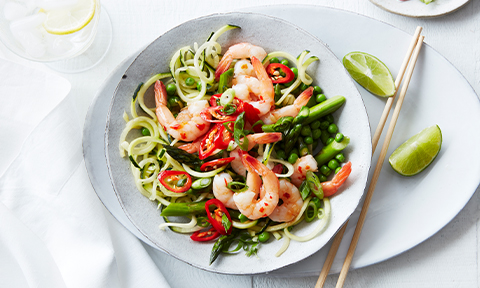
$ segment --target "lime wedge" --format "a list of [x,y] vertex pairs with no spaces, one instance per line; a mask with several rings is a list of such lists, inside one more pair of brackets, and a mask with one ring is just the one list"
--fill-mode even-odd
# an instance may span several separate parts
[[389,158],[389,162],[391,166],[395,171],[404,176],[412,176],[418,174],[431,164],[438,154],[441,148],[442,142],[442,134],[438,125],[433,125],[421,131],[417,134],[413,136],[401,145],[393,152]]
[[343,57],[343,64],[353,79],[368,91],[378,96],[385,97],[393,96],[395,92],[395,85],[394,80],[387,66],[377,58],[369,54],[362,52],[351,52]]
[[67,8],[52,10],[48,11],[44,11],[47,16],[46,20],[43,25],[46,31],[51,34],[62,35],[70,34],[78,31],[82,29],[91,22],[94,16],[96,8],[96,0],[80,0],[77,4],[67,9]]

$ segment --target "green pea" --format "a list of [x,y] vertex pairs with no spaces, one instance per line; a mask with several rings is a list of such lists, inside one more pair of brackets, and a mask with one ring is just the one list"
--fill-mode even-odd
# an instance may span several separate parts
[[307,125],[308,126],[303,126],[301,130],[301,135],[304,136],[308,136],[312,135],[312,133],[311,128]]
[[238,217],[241,223],[243,223],[249,220],[244,214],[240,214]]
[[320,129],[323,130],[327,130],[330,124],[328,121],[324,120],[325,121],[321,121],[320,125]]
[[337,133],[335,136],[335,140],[336,142],[340,142],[344,139],[344,135],[341,133]]
[[142,135],[145,136],[149,136],[151,135],[150,132],[147,128],[143,127],[141,130]]
[[297,148],[293,148],[291,151],[291,153],[297,154],[298,155],[299,154],[299,150]]
[[169,103],[171,107],[180,106],[181,100],[178,96],[175,96],[168,98],[168,103]]
[[185,79],[185,84],[188,86],[193,86],[195,84],[195,80],[191,77],[189,77]]
[[304,83],[303,82],[300,86],[301,91],[303,91],[307,89],[308,87],[309,89],[309,85],[308,85]]
[[325,145],[328,145],[335,140],[334,139],[333,137],[329,137],[327,140]]
[[336,124],[333,123],[329,125],[328,129],[327,129],[329,133],[334,134],[338,132],[338,128]]
[[335,170],[335,174],[336,174],[340,171],[342,167],[337,167]]
[[258,240],[263,243],[268,241],[270,237],[270,233],[266,231],[262,232],[262,233],[258,235]]
[[298,76],[298,69],[296,67],[292,67],[294,68],[291,68],[291,70],[294,74],[296,79]]
[[317,103],[321,103],[325,101],[326,100],[326,96],[323,94],[318,94],[316,97],[316,99]]
[[325,120],[329,122],[330,124],[334,122],[334,118],[333,115],[329,114],[330,115],[325,116]]
[[322,134],[322,130],[318,129],[316,129],[312,131],[312,138],[315,140],[319,139]]
[[319,178],[320,182],[326,182],[328,179],[325,175],[321,174],[320,173]]
[[286,66],[289,66],[289,61],[287,59],[283,59],[279,62],[282,64]]
[[272,63],[279,63],[280,62],[278,58],[276,57],[274,57],[269,60],[271,64]]
[[326,165],[322,165],[320,168],[320,171],[323,175],[328,176],[331,174],[332,170]]
[[304,138],[304,140],[305,144],[309,145],[313,143],[314,141],[312,137],[308,136]]
[[338,161],[335,159],[333,159],[329,161],[327,165],[330,169],[334,170],[338,168],[340,166]]
[[276,152],[278,158],[284,160],[286,157],[285,151],[281,150],[280,150]]
[[296,162],[298,158],[298,154],[292,153],[288,158],[288,162],[292,164],[296,164],[294,163]]
[[318,120],[315,121],[310,124],[311,129],[314,130],[320,128],[321,122]]
[[329,135],[328,131],[324,130],[320,130],[322,131],[320,138],[321,141],[325,146],[327,141],[330,137],[330,133]]
[[317,86],[314,86],[314,92],[315,94],[319,94],[323,92],[321,91],[323,91],[321,87]]
[[336,160],[340,162],[344,162],[346,158],[345,157],[343,154],[344,153],[340,153],[336,155],[335,158]]
[[318,140],[314,140],[312,144],[312,150],[315,150],[318,145],[319,141],[318,143]]
[[170,84],[166,85],[166,90],[167,94],[171,96],[175,94],[176,90],[176,85],[173,83],[168,83]]

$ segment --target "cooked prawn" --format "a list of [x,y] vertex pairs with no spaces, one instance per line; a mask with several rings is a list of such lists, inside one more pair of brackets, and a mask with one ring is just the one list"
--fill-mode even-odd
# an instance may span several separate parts
[[218,81],[221,74],[228,70],[231,64],[234,59],[239,59],[250,58],[255,57],[263,60],[267,54],[263,48],[245,42],[243,43],[239,43],[231,46],[223,56],[216,69],[215,76],[216,81]]
[[291,177],[290,176],[291,181],[295,186],[299,187],[306,178],[306,175],[308,171],[312,171],[314,172],[318,171],[318,166],[316,161],[312,155],[308,154],[297,159],[293,166],[294,167],[294,171]]
[[292,105],[285,106],[281,108],[271,111],[261,117],[261,120],[266,124],[272,124],[276,122],[280,118],[285,116],[289,116],[296,117],[302,107],[307,105],[313,93],[313,87],[309,87],[309,88],[305,90],[297,97]]
[[200,112],[205,108],[209,107],[208,101],[204,100],[192,102],[188,103],[187,107],[182,109],[175,119],[175,117],[167,106],[167,95],[165,86],[162,81],[157,80],[154,87],[156,107],[156,115],[160,124],[164,127],[171,136],[182,141],[192,141],[198,138],[204,134],[209,130],[210,123],[202,119]]
[[252,65],[249,60],[243,59],[241,60],[239,60],[234,66],[234,76],[235,78],[241,75],[254,76],[255,76],[254,70]]
[[274,96],[275,96],[273,84],[265,69],[260,60],[255,57],[251,57],[251,61],[256,74],[259,81],[259,94],[254,95],[259,99],[256,101],[251,101],[250,104],[259,111],[257,113],[260,117],[271,111],[275,106]]
[[303,205],[303,201],[299,191],[292,183],[282,178],[279,182],[279,196],[283,203],[277,206],[274,210],[269,216],[270,219],[277,222],[288,222],[294,220],[300,212]]
[[351,167],[351,162],[347,162],[341,169],[334,177],[331,181],[323,182],[321,183],[323,191],[325,197],[329,197],[336,193],[341,185],[344,183],[350,174],[352,170]]
[[233,84],[232,88],[235,92],[235,96],[241,100],[251,102],[257,100],[252,98],[251,94],[255,95],[259,95],[261,93],[260,86],[261,86],[260,81],[256,78],[251,76],[245,75],[241,75],[235,78],[234,78],[232,82]]
[[[219,200],[227,207],[233,209],[238,210],[238,209],[233,199],[234,192],[228,188],[228,183],[232,182],[232,178],[230,174],[224,172],[219,174],[215,175],[213,182],[213,186],[212,187],[214,196]],[[258,195],[258,188],[261,183],[260,175],[256,174],[251,177],[247,178],[246,185],[253,188],[250,190]]]
[[[255,220],[260,218],[269,216],[274,210],[278,203],[279,197],[279,181],[275,173],[269,169],[259,161],[246,153],[243,153],[242,157],[242,161],[247,168],[249,172],[247,177],[247,181],[254,177],[262,177],[262,183],[253,183],[248,186],[248,190],[241,193],[237,193],[232,196],[240,212],[251,220]],[[257,200],[257,193],[258,189],[261,189],[262,196]]]
[[179,148],[187,152],[192,154],[199,151],[201,141],[204,138],[200,137],[199,138],[190,143],[187,143],[182,145],[177,148]]
[[[247,151],[251,150],[255,145],[260,144],[265,144],[277,142],[282,139],[282,133],[279,133],[259,133],[247,135],[248,142],[248,146]],[[235,159],[230,163],[233,170],[238,174],[242,176],[246,176],[247,169],[243,163],[241,157],[241,149],[238,147],[231,152],[230,153],[230,157],[235,157]]]

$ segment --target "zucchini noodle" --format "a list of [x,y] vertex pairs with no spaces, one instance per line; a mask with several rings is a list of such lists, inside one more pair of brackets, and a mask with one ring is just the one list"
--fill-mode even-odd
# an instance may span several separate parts
[[286,88],[281,90],[282,95],[275,103],[275,105],[281,105],[283,106],[290,105],[291,99],[287,99],[293,90],[299,87],[302,82],[309,86],[313,81],[313,80],[306,72],[307,67],[312,63],[319,60],[319,58],[314,56],[309,58],[305,61],[304,60],[306,56],[310,53],[308,50],[305,50],[296,58],[287,52],[279,51],[269,53],[262,62],[265,65],[271,58],[275,57],[279,57],[288,59],[292,63],[294,63],[298,70],[298,76],[292,85]]
[[274,255],[277,257],[281,256],[288,248],[290,243],[290,238],[288,237],[284,237],[284,240],[281,247],[278,252]]
[[[171,222],[167,223],[163,223],[159,225],[159,229],[164,230],[165,230],[166,227],[176,227],[181,229],[185,232],[179,232],[182,233],[190,233],[201,229],[203,228],[199,227],[200,229],[195,228],[197,223],[197,219],[194,215],[192,216],[191,217],[191,221],[188,223],[173,223]],[[194,228],[194,230],[191,229]]]
[[[224,179],[212,178],[220,173],[227,172],[232,178],[231,183],[225,182],[227,192],[240,193],[231,184],[247,188],[245,175],[238,175],[233,161],[228,153],[237,148],[239,136],[250,134],[251,125],[246,127],[237,114],[243,113],[249,122],[255,117],[264,117],[258,110],[249,111],[247,105],[240,102],[224,101],[225,97],[220,96],[220,102],[210,96],[231,88],[232,76],[226,73],[220,78],[221,88],[215,78],[215,71],[222,57],[222,46],[216,41],[224,32],[241,27],[232,25],[225,25],[215,32],[202,44],[195,43],[191,46],[184,46],[175,52],[169,63],[168,72],[153,75],[145,82],[138,85],[129,104],[130,112],[124,111],[123,116],[125,126],[121,133],[118,144],[120,155],[130,160],[130,167],[137,190],[151,201],[158,201],[157,209],[162,210],[163,223],[158,226],[161,231],[168,227],[175,232],[182,233],[205,232],[212,226],[216,229],[194,236],[215,238],[217,234],[210,231],[220,231],[213,221],[221,222],[225,229],[229,230],[225,209],[218,201],[225,202],[221,197],[206,204],[207,200],[216,198],[212,191],[221,185]],[[227,249],[223,252],[236,252],[243,248],[249,256],[257,253],[258,245],[266,239],[262,234],[266,232],[271,233],[277,241],[283,239],[280,249],[274,255],[280,257],[289,247],[291,240],[300,242],[309,241],[324,231],[330,220],[331,214],[331,206],[328,198],[323,199],[323,208],[317,208],[318,202],[310,202],[314,196],[310,196],[305,199],[298,215],[289,222],[277,223],[268,218],[276,203],[264,203],[272,210],[262,212],[260,219],[243,221],[244,215],[239,216],[243,223],[232,216],[231,224],[237,233],[231,243],[239,243],[235,250]],[[145,94],[158,80],[162,80],[168,95],[168,107],[175,118],[189,103],[206,100],[214,106],[202,111],[204,122],[196,121],[198,130],[206,134],[194,134],[187,138],[182,135],[182,139],[198,139],[193,141],[186,141],[175,138],[168,133],[176,129],[181,129],[182,134],[191,133],[185,128],[179,128],[169,124],[168,131],[157,119],[156,108],[148,108],[145,103]],[[270,77],[279,79],[287,74],[289,83],[279,83],[275,88],[276,105],[281,107],[294,104],[301,84],[309,85],[313,84],[313,78],[305,72],[312,63],[319,61],[319,57],[309,56],[309,50],[303,50],[297,58],[286,52],[280,51],[271,52],[263,60],[264,66],[274,57],[287,59],[292,67],[297,67],[298,73],[292,84],[292,74],[276,70]],[[287,150],[285,142],[258,145],[257,153],[261,162],[270,169],[278,163],[285,167],[286,173],[275,173],[276,177],[293,180],[294,166],[287,161],[276,159],[278,153],[273,149],[277,143],[281,150]],[[289,230],[304,220],[313,221],[318,221],[313,231],[304,236],[293,235]],[[189,120],[182,113],[177,122],[179,127]],[[171,222],[166,215],[181,217],[186,220]],[[213,219],[204,215],[216,205]],[[314,207],[316,213],[306,215],[308,207]],[[190,154],[198,150],[201,158]],[[249,214],[243,210],[232,215]],[[287,127],[280,131],[285,134],[291,129]],[[253,182],[248,182],[251,190],[255,189]],[[310,143],[308,147],[311,154],[312,147]],[[212,125],[207,130],[205,124]],[[290,143],[297,143],[295,138]],[[227,103],[232,105],[226,109]],[[243,110],[235,110],[240,106]],[[205,119],[205,113],[210,119]],[[268,189],[266,184],[262,189]]]
[[330,202],[328,198],[324,198],[323,200],[324,204],[324,212],[323,217],[320,221],[315,229],[310,234],[303,236],[297,236],[291,233],[285,227],[284,231],[285,235],[289,238],[296,241],[301,242],[305,242],[310,240],[314,238],[320,233],[323,231],[323,230],[327,225],[330,219],[331,213],[331,207]]

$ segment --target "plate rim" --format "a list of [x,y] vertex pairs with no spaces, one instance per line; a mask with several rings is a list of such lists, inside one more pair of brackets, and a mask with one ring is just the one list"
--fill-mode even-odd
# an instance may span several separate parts
[[[209,266],[205,267],[191,263],[181,258],[177,255],[171,253],[167,250],[160,247],[156,241],[150,237],[143,231],[139,228],[126,208],[120,196],[112,182],[112,177],[111,170],[108,169],[111,184],[121,208],[131,223],[143,236],[154,244],[152,247],[165,253],[179,260],[192,266],[205,271],[228,275],[256,275],[271,272],[299,262],[319,251],[324,247],[328,245],[329,242],[349,219],[355,211],[354,208],[343,223],[338,227],[329,239],[324,246],[305,257],[275,268],[252,273],[238,273],[214,269],[217,267]],[[144,47],[140,49],[125,71],[127,71],[146,49],[161,37],[167,33],[175,29],[187,22],[219,16],[242,14],[258,16],[269,18],[276,21],[285,23],[304,33],[322,45],[330,56],[341,64],[341,62],[335,55],[326,43],[315,35],[291,22],[281,18],[259,12],[243,11],[233,11],[229,12],[223,12],[213,13],[190,19],[179,24],[166,31],[153,40]],[[366,153],[369,154],[366,172],[363,177],[357,180],[362,183],[363,190],[356,204],[356,208],[363,201],[369,172],[371,169],[372,158],[371,147],[371,135],[370,133]],[[120,85],[120,81],[116,87],[111,100],[108,111],[104,137],[104,147],[105,157],[107,161],[107,167],[109,167],[109,157],[107,152],[108,148],[108,132],[110,113],[116,95]],[[368,112],[362,97],[355,84],[354,89],[362,104],[362,105],[368,120]],[[342,64],[344,74],[349,77],[354,85],[355,83]],[[366,125],[370,131],[370,124],[367,120]]]
[[[441,13],[433,14],[424,14],[414,15],[397,11],[391,8],[387,4],[387,6],[383,5],[384,1],[380,0],[369,0],[371,3],[380,8],[388,12],[399,15],[412,18],[434,18],[441,17],[459,10],[460,9],[466,5],[471,0],[464,0],[465,2],[460,4],[460,5],[450,10],[445,11]],[[397,0],[391,0],[394,1],[399,1]]]

